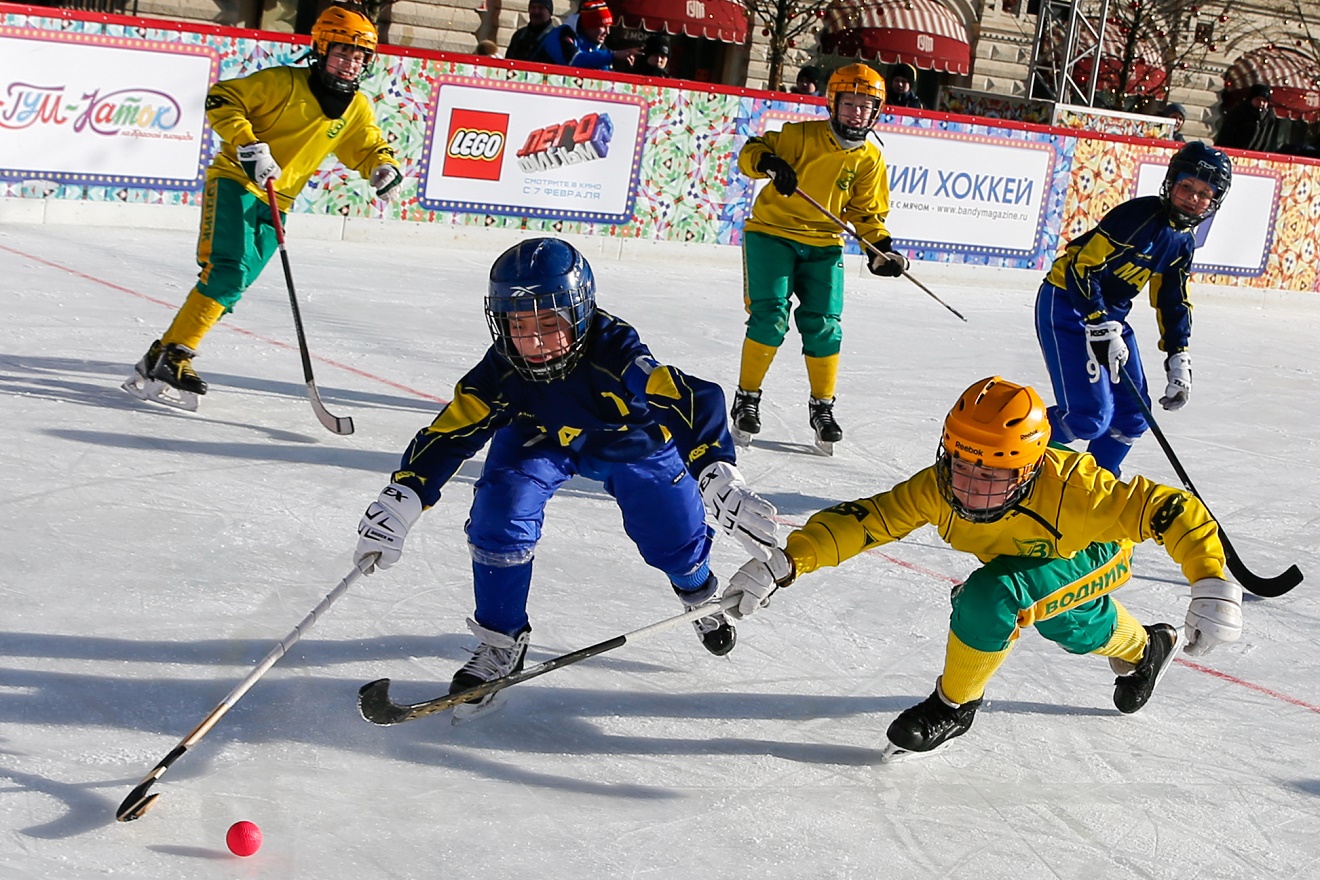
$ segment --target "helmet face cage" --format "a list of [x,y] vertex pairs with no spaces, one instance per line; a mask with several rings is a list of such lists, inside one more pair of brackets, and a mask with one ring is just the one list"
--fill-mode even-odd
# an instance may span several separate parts
[[[880,111],[886,99],[887,93],[884,79],[864,64],[852,64],[839,69],[830,78],[827,88],[827,102],[832,126],[843,139],[851,141],[863,141],[879,119]],[[840,121],[838,111],[838,97],[843,94],[861,94],[874,100],[872,110],[862,126],[845,125]]]
[[[362,14],[340,6],[331,6],[320,15],[311,30],[313,63],[323,83],[332,90],[350,93],[355,92],[367,75],[378,44],[377,32],[373,24]],[[331,47],[336,44],[341,44],[364,50],[366,54],[361,70],[353,79],[345,79],[332,74],[325,66]]]
[[[937,450],[936,465],[937,486],[943,498],[960,518],[975,523],[990,523],[999,520],[1030,493],[1043,461],[1039,460],[1028,466],[1013,468],[989,467],[949,452],[943,441]],[[975,488],[954,492],[954,459],[978,465],[984,474],[993,474],[987,479],[978,479]]]
[[[1193,142],[1179,150],[1171,159],[1160,191],[1160,198],[1173,223],[1181,228],[1190,229],[1207,219],[1218,210],[1231,185],[1232,174],[1231,161],[1225,153],[1199,142]],[[1188,177],[1206,181],[1216,192],[1208,208],[1199,216],[1185,213],[1175,208],[1171,197],[1174,188],[1179,181]]]
[[[532,381],[547,382],[567,375],[581,359],[587,345],[591,323],[596,310],[594,275],[585,258],[570,245],[556,239],[532,239],[508,249],[492,266],[489,292],[485,300],[487,323],[497,352],[524,378]],[[547,316],[552,314],[565,325],[569,338],[566,349],[544,360],[530,359],[518,349],[518,339],[538,340],[532,345],[539,348]],[[522,316],[516,329],[511,318],[515,315]]]

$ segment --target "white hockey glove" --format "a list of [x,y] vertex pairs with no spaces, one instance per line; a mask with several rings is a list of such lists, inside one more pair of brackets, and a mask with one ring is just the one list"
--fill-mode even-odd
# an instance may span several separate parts
[[1180,352],[1169,356],[1165,363],[1167,382],[1165,396],[1161,397],[1159,402],[1165,410],[1172,411],[1180,409],[1187,404],[1192,388],[1191,356],[1186,352]]
[[1096,375],[1106,370],[1110,373],[1111,382],[1117,384],[1120,380],[1122,367],[1129,360],[1129,351],[1123,339],[1124,324],[1117,321],[1106,321],[1086,326],[1089,360],[1093,363]]
[[378,558],[362,572],[369,575],[378,568],[386,570],[401,559],[404,540],[410,528],[422,514],[422,503],[413,489],[391,482],[380,494],[377,500],[369,505],[358,526],[359,541],[354,553],[354,564],[361,568],[364,560],[374,555]]
[[369,181],[375,192],[377,199],[387,202],[395,202],[400,197],[400,185],[403,181],[403,176],[399,169],[393,165],[383,164],[376,167],[371,173]]
[[733,575],[723,596],[740,596],[739,605],[728,610],[729,615],[741,619],[768,605],[771,596],[777,589],[788,586],[796,579],[795,565],[782,549],[776,547],[771,551],[768,561],[754,559],[747,562]]
[[721,461],[710,465],[703,470],[698,480],[701,497],[717,526],[722,532],[737,539],[748,553],[760,560],[768,560],[772,549],[776,547],[776,507],[747,488],[741,473],[732,463]]
[[278,179],[282,171],[281,167],[273,158],[267,144],[260,142],[256,142],[248,145],[237,147],[237,155],[244,172],[260,187],[264,188],[268,179]]
[[1185,620],[1185,653],[1194,656],[1204,655],[1218,645],[1238,641],[1242,630],[1242,590],[1240,586],[1220,578],[1202,578],[1191,585],[1191,601]]

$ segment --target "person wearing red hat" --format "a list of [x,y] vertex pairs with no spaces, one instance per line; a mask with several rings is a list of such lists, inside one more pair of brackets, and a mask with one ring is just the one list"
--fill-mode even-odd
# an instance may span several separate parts
[[575,22],[569,17],[564,25],[551,32],[542,43],[533,60],[543,63],[557,64],[597,70],[630,70],[634,59],[643,52],[640,47],[612,50],[605,47],[605,42],[613,23],[612,13],[603,0],[584,0]]

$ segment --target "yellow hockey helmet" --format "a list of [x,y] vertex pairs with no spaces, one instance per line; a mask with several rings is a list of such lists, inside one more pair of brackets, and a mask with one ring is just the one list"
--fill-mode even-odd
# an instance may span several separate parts
[[[313,62],[325,84],[336,91],[349,92],[356,91],[378,46],[378,33],[373,23],[356,7],[336,4],[330,6],[320,14],[311,29]],[[343,44],[366,51],[366,58],[361,70],[355,77],[349,78],[334,75],[327,69],[326,60],[331,48],[334,44]]]
[[[827,87],[827,105],[834,128],[843,139],[851,141],[863,141],[879,117],[880,111],[888,95],[884,79],[875,71],[865,64],[855,63],[837,69],[830,77]],[[839,120],[837,103],[840,94],[862,94],[875,100],[875,104],[864,126],[845,125]]]
[[973,522],[991,522],[998,519],[1029,493],[1049,442],[1051,430],[1044,401],[1032,387],[1015,384],[997,376],[980,380],[965,390],[946,416],[936,466],[937,480],[942,495],[958,515]]

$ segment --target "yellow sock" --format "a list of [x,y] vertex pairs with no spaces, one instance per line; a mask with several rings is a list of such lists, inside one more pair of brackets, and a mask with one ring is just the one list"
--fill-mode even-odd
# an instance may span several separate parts
[[225,313],[225,306],[193,289],[189,294],[170,326],[161,338],[162,345],[179,344],[195,352],[199,350],[200,342],[206,334]]
[[806,367],[812,397],[821,400],[829,400],[835,398],[835,393],[839,355],[835,354],[830,356],[822,357],[805,356]]
[[749,338],[745,338],[741,358],[739,382],[739,387],[746,391],[757,391],[761,389],[765,377],[777,352],[777,348],[765,345],[754,341]]
[[947,643],[944,671],[940,681],[941,691],[949,701],[960,704],[980,698],[984,693],[985,687],[1011,651],[1013,642],[999,652],[985,652],[969,647],[950,630]]
[[1117,612],[1117,624],[1114,632],[1106,644],[1097,649],[1093,653],[1126,661],[1134,666],[1138,664],[1144,655],[1148,641],[1148,634],[1139,622],[1119,603],[1111,599]]

